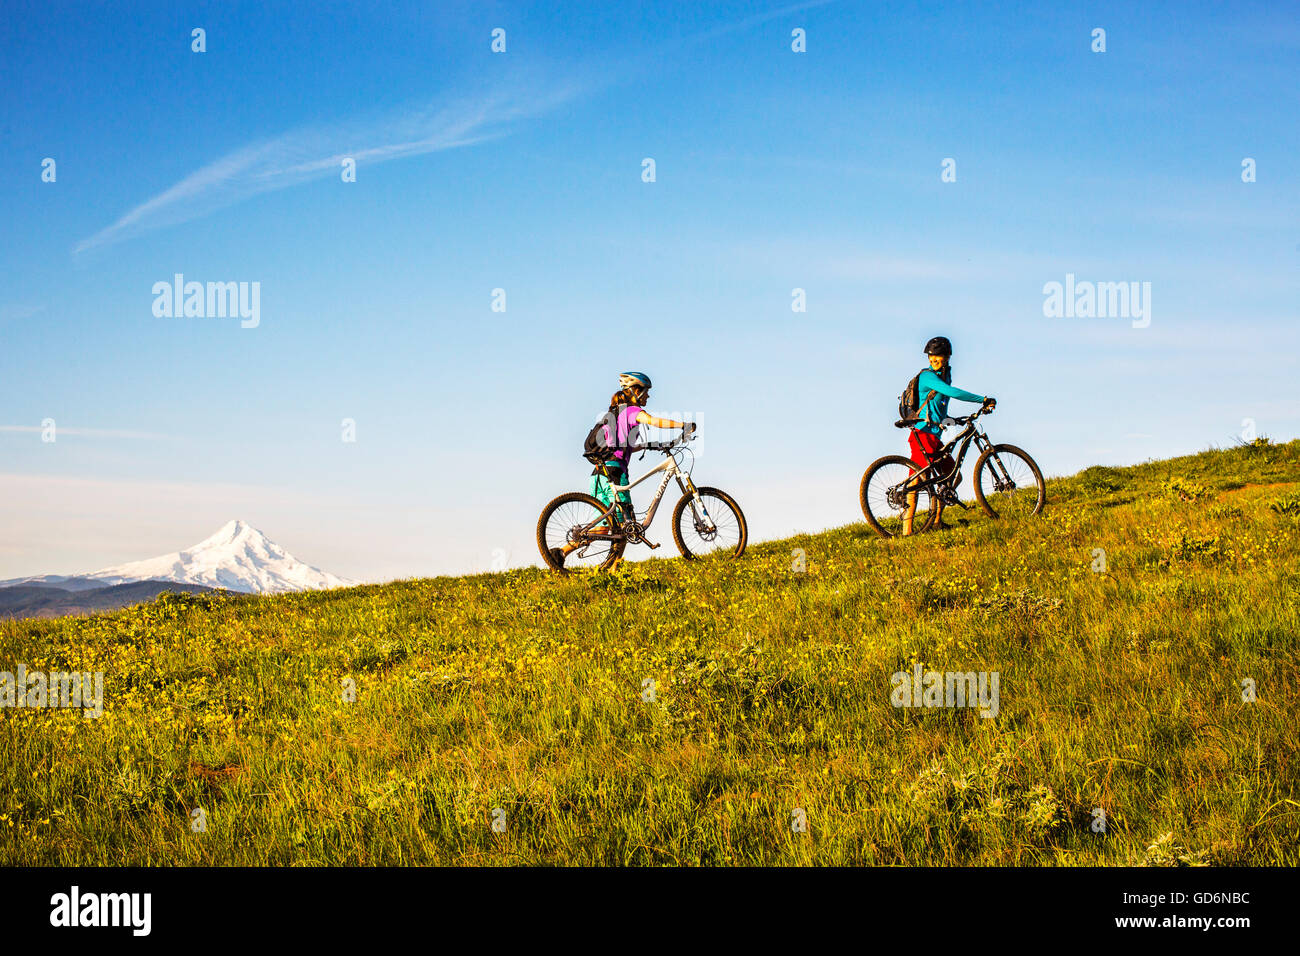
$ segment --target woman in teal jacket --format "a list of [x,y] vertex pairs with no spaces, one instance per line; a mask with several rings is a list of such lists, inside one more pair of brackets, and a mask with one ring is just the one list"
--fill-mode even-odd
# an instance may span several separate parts
[[[918,421],[909,431],[909,443],[912,460],[923,468],[933,463],[939,464],[939,477],[946,476],[955,465],[950,455],[939,455],[942,447],[941,423],[948,413],[948,403],[951,398],[985,404],[991,410],[996,404],[996,399],[966,391],[951,384],[950,360],[952,352],[951,344],[945,336],[931,338],[924,350],[929,359],[930,369],[922,371],[917,381],[919,402]],[[903,535],[910,535],[917,504],[917,494],[908,496],[908,507],[903,520]],[[936,528],[944,527],[942,520],[943,500],[937,499]]]

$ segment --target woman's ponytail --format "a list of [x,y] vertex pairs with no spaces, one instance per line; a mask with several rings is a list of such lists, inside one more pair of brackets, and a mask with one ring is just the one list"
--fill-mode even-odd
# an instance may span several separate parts
[[615,411],[619,405],[634,406],[640,406],[645,400],[649,393],[642,392],[639,397],[632,389],[626,388],[622,388],[611,397],[609,411]]

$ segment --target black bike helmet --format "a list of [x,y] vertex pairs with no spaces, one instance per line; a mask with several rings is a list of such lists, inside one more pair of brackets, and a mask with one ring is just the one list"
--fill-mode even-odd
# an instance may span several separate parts
[[945,337],[941,336],[937,336],[930,339],[926,344],[923,352],[928,355],[938,355],[951,357],[952,349],[950,341]]

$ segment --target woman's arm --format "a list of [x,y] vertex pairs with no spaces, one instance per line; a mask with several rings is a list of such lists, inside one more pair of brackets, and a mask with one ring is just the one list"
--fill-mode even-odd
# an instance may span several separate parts
[[637,424],[647,424],[656,428],[683,428],[685,423],[669,419],[664,419],[651,415],[646,410],[641,410],[636,417]]
[[944,382],[940,377],[931,371],[926,370],[918,382],[918,388],[923,397],[929,390],[933,390],[950,398],[972,402],[984,402],[986,397],[962,389]]

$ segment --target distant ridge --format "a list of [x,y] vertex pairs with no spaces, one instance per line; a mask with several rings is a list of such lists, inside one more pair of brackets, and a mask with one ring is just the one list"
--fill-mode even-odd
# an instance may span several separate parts
[[0,618],[55,617],[112,610],[152,600],[165,591],[189,593],[205,593],[213,590],[203,586],[164,581],[144,581],[93,588],[86,588],[75,591],[47,585],[17,585],[0,588]]

